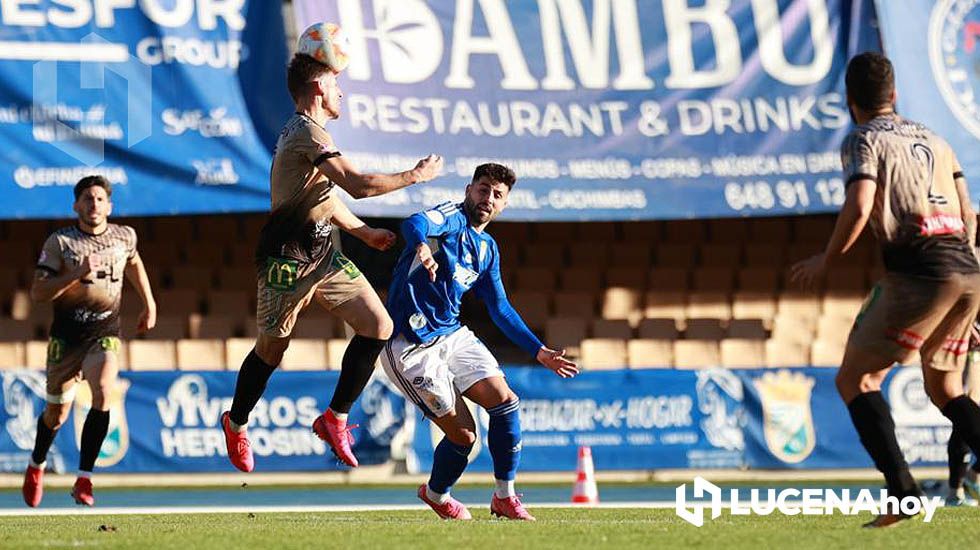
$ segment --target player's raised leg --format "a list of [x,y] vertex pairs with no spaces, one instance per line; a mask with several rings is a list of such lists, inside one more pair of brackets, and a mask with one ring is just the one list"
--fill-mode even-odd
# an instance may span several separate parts
[[348,426],[347,419],[353,404],[363,391],[373,372],[378,358],[392,332],[392,321],[379,297],[363,276],[355,269],[343,270],[317,290],[317,301],[351,326],[355,333],[343,355],[341,372],[328,409],[313,423],[313,429],[320,438],[327,442],[340,460],[351,467],[359,466],[351,448],[354,441],[350,431],[354,426]]

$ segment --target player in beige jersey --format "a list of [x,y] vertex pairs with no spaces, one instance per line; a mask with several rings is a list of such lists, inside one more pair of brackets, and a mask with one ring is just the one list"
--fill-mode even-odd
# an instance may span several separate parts
[[[886,373],[896,363],[907,362],[916,352],[920,355],[926,392],[974,452],[980,451],[980,407],[964,394],[962,379],[971,325],[980,307],[980,267],[973,250],[976,218],[970,204],[966,182],[954,153],[944,140],[924,126],[896,115],[894,107],[896,97],[893,69],[888,59],[878,53],[863,53],[850,60],[846,76],[848,104],[857,126],[846,138],[841,149],[847,196],[825,252],[793,266],[793,277],[807,288],[822,277],[828,264],[832,264],[853,245],[868,224],[880,244],[887,273],[869,295],[852,328],[835,382],[865,448],[885,478],[890,495],[900,498],[921,495],[897,442],[893,417],[879,389]],[[892,509],[869,523],[867,527],[885,527],[907,517]]]
[[[259,333],[255,347],[240,367],[232,408],[221,416],[229,458],[236,468],[248,472],[254,468],[254,459],[246,433],[247,418],[264,391],[269,378],[282,359],[299,312],[313,300],[345,321],[356,332],[345,352],[340,376],[328,409],[313,424],[313,431],[327,443],[340,460],[352,467],[358,464],[350,446],[354,441],[346,424],[347,414],[371,376],[376,361],[392,331],[392,322],[379,297],[355,265],[331,245],[330,234],[334,225],[357,236],[375,248],[385,249],[395,242],[393,233],[370,228],[350,212],[337,195],[337,185],[356,199],[383,194],[435,178],[441,170],[442,158],[432,155],[420,160],[414,169],[391,175],[361,173],[342,155],[324,124],[339,117],[341,94],[337,79],[344,66],[324,64],[308,55],[297,53],[288,66],[287,84],[297,110],[281,131],[274,154],[270,177],[272,210],[261,232],[256,253],[258,276],[257,318]],[[312,31],[322,25],[315,25],[301,37],[300,46]]]
[[74,210],[78,217],[77,225],[56,230],[46,241],[36,265],[36,272],[31,294],[35,301],[52,302],[54,313],[47,353],[47,406],[38,420],[35,443],[23,486],[23,496],[28,505],[34,507],[41,502],[43,490],[42,479],[47,453],[60,426],[67,420],[74,396],[75,384],[82,378],[87,379],[92,395],[92,405],[85,420],[81,435],[79,474],[71,493],[77,503],[91,506],[95,502],[92,492],[91,473],[109,426],[107,394],[115,383],[118,371],[117,354],[119,347],[119,308],[124,275],[138,291],[144,307],[138,322],[138,331],[142,333],[152,328],[156,321],[156,308],[146,271],[136,249],[137,239],[134,228],[107,223],[112,209],[110,183],[101,176],[88,176],[79,181],[74,188]]

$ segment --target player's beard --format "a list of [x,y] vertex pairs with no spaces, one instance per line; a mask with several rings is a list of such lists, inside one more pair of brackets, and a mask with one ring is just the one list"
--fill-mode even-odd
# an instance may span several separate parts
[[494,217],[493,213],[488,213],[481,211],[471,199],[467,197],[464,200],[463,206],[471,225],[480,225],[491,222]]

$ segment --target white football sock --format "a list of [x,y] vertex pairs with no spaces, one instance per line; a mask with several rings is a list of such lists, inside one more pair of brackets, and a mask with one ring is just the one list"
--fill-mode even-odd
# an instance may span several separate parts
[[515,480],[496,480],[496,484],[495,495],[499,498],[504,498],[516,496],[515,487]]
[[426,497],[431,500],[436,502],[439,504],[444,504],[449,500],[450,496],[449,492],[444,493],[440,493],[433,491],[426,483],[425,488]]

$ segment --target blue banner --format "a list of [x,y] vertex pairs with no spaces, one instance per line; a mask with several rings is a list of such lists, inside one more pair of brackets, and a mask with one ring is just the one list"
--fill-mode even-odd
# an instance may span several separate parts
[[839,144],[851,125],[845,101],[843,76],[848,57],[861,51],[879,49],[870,0],[734,0],[727,2],[548,0],[538,2],[383,0],[294,1],[298,32],[315,21],[337,21],[350,39],[351,63],[341,80],[346,102],[341,119],[328,125],[339,147],[362,171],[407,170],[421,157],[433,151],[446,157],[447,175],[435,182],[352,204],[354,211],[366,215],[403,216],[446,200],[458,200],[476,165],[490,158],[513,166],[520,177],[504,219],[545,220],[615,220],[765,215],[835,211],[845,195],[840,176]]
[[40,1],[4,2],[0,30],[0,144],[5,160],[0,175],[0,218],[63,217],[70,215],[71,192],[68,188],[84,175],[98,172],[113,182],[116,215],[138,215],[267,210],[269,204],[268,189],[271,137],[292,110],[285,88],[286,49],[280,2],[196,2],[190,1],[101,3]]
[[[192,472],[231,471],[219,418],[222,412],[230,408],[237,372],[124,372],[110,400],[110,429],[95,466],[119,472]],[[326,408],[338,377],[338,372],[282,372],[272,377],[263,399],[259,401],[250,418],[249,435],[258,471],[312,471],[345,469],[310,428],[315,418]],[[37,418],[44,405],[44,373],[35,371],[0,371],[3,384],[0,443],[0,471],[22,471],[32,450]],[[382,381],[373,380],[351,412],[351,422],[359,424],[354,451],[362,464],[377,464],[389,461],[392,439],[405,425],[405,401]],[[51,467],[61,472],[77,467],[80,432],[92,399],[86,384],[80,384],[71,416],[58,434],[49,456]]]
[[[590,446],[597,470],[753,468],[760,469],[873,468],[859,441],[834,385],[835,368],[593,371],[566,381],[539,367],[507,367],[507,383],[520,398],[523,442],[522,471],[575,471],[578,446]],[[231,471],[219,422],[221,412],[230,408],[237,372],[124,372],[110,399],[110,429],[96,466],[118,472],[198,472]],[[314,419],[327,406],[338,372],[277,372],[251,416],[249,431],[258,471],[316,471],[342,468],[328,449],[309,429]],[[351,412],[350,423],[357,424],[354,451],[362,464],[379,464],[404,457],[410,472],[429,472],[435,447],[443,434],[380,375],[370,383]],[[950,424],[925,396],[920,368],[895,368],[881,388],[891,407],[898,439],[909,463],[914,466],[945,466]],[[0,471],[22,471],[33,448],[36,420],[44,406],[44,372],[32,371],[0,371],[2,390],[0,397]],[[81,383],[71,416],[59,432],[48,461],[56,471],[72,470],[77,465],[80,432],[92,399],[86,385]],[[484,410],[469,404],[479,429],[469,471],[493,471],[486,436],[489,419]]]
[[980,4],[971,0],[910,0],[899,2],[876,0],[885,52],[895,65],[899,112],[932,128],[948,141],[956,153],[971,187],[971,194],[975,202],[980,193],[980,71],[976,62],[980,48]]

